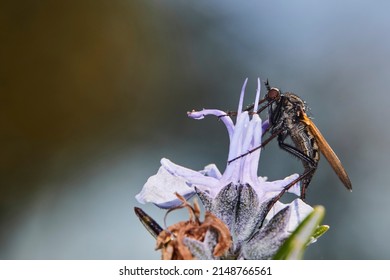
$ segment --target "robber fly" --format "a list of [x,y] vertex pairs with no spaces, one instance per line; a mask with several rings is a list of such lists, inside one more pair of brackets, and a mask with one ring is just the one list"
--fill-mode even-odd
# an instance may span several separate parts
[[[285,190],[281,193],[279,197],[286,191],[295,184],[300,181],[302,182],[301,193],[301,198],[304,199],[306,190],[317,168],[317,165],[320,159],[320,150],[325,157],[344,185],[348,190],[352,190],[352,184],[346,172],[339,159],[316,126],[307,115],[305,102],[301,98],[291,92],[282,93],[278,88],[270,87],[267,79],[265,84],[268,91],[264,99],[260,100],[258,104],[268,102],[255,113],[259,113],[267,107],[270,126],[268,129],[272,135],[267,139],[258,147],[230,161],[229,162],[253,152],[258,149],[263,147],[276,137],[280,148],[288,152],[301,160],[304,167],[304,172],[295,180],[285,187]],[[287,136],[291,138],[293,145],[286,143]],[[245,109],[248,111],[253,110],[254,104]]]

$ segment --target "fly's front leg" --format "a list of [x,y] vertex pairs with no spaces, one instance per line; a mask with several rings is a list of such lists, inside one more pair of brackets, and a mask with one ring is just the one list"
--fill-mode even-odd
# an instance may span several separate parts
[[[252,153],[257,150],[263,148],[273,139],[280,133],[282,132],[280,131],[278,131],[274,133],[268,138],[264,141],[259,146],[252,149],[241,155],[234,158],[228,161],[228,165],[229,164],[234,161],[247,155]],[[268,131],[269,129],[265,130]]]

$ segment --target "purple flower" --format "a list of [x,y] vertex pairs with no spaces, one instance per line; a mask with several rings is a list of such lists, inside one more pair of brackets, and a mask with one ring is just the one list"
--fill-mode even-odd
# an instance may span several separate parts
[[[187,199],[195,194],[195,187],[201,191],[207,192],[211,197],[215,197],[220,191],[224,187],[230,184],[247,184],[253,187],[259,197],[260,201],[264,201],[280,193],[284,187],[297,178],[299,174],[294,174],[281,180],[269,182],[266,177],[260,177],[257,175],[261,150],[260,148],[251,153],[235,160],[227,164],[225,171],[221,173],[215,164],[207,165],[202,171],[195,171],[173,163],[169,160],[164,158],[161,161],[161,166],[156,175],[150,177],[144,186],[141,192],[136,196],[137,200],[141,203],[151,202],[162,208],[170,208],[175,206],[180,203],[174,193],[177,192]],[[208,115],[213,115],[219,117],[226,126],[230,140],[228,161],[237,157],[261,145],[261,135],[268,126],[268,121],[262,122],[258,114],[251,114],[247,111],[243,111],[243,101],[247,80],[245,80],[241,93],[237,114],[236,125],[226,112],[215,109],[204,109],[200,111],[193,111],[188,113],[188,117],[198,120],[202,119]],[[254,113],[256,110],[256,105],[260,97],[260,80],[258,80],[258,89],[256,95]],[[300,184],[298,183],[288,191],[299,195],[299,190]]]
[[[161,161],[161,166],[156,175],[150,177],[136,198],[141,203],[151,202],[162,208],[171,208],[177,206],[180,202],[175,195],[175,191],[188,199],[195,194],[199,196],[207,211],[212,212],[228,226],[233,239],[233,246],[230,253],[239,258],[251,259],[270,258],[289,235],[313,209],[298,198],[286,206],[278,201],[274,204],[273,199],[279,195],[289,183],[298,178],[298,174],[291,175],[281,180],[268,182],[266,177],[258,177],[258,171],[261,149],[254,149],[261,145],[261,137],[269,125],[268,121],[263,122],[257,113],[257,105],[260,99],[260,82],[258,78],[258,87],[253,110],[249,112],[243,109],[245,89],[247,82],[247,78],[242,88],[235,123],[226,112],[215,109],[205,109],[198,111],[188,112],[188,117],[199,120],[209,115],[217,116],[226,126],[230,141],[227,165],[223,173],[213,164],[207,165],[202,171],[195,171],[173,163],[164,157]],[[300,182],[291,187],[288,191],[297,195],[300,195]],[[269,209],[269,205],[273,205],[272,210]],[[252,152],[244,156],[248,151]]]

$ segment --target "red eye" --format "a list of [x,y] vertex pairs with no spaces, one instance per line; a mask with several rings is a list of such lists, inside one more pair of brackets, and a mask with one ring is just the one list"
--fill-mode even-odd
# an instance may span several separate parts
[[272,88],[268,91],[267,95],[269,99],[278,99],[280,96],[280,90],[276,88]]

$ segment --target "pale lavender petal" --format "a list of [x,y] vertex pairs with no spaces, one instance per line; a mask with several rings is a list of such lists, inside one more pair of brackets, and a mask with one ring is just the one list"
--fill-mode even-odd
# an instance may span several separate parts
[[239,116],[241,114],[243,106],[243,102],[245,94],[245,89],[247,84],[248,78],[246,78],[243,85],[240,96],[238,108],[237,112],[237,116]]
[[250,120],[249,119],[248,112],[242,112],[237,118],[237,119],[232,139],[231,140],[229,148],[229,152],[228,159],[231,160],[242,154],[242,145],[243,135],[245,132]]
[[210,164],[206,166],[205,167],[205,168],[199,172],[206,176],[212,177],[219,180],[221,179],[222,175],[218,168],[215,164]]
[[293,201],[290,204],[292,210],[289,222],[288,230],[289,232],[293,232],[298,226],[313,210],[313,208],[301,200],[301,199],[298,198]]
[[195,192],[193,188],[190,188],[187,184],[185,179],[181,177],[175,176],[170,173],[161,165],[156,175],[151,176],[147,181],[138,195],[136,195],[136,199],[141,203],[145,203],[150,202],[155,204],[163,208],[169,208],[177,205],[181,202],[177,198],[175,194],[176,192],[188,198],[192,196]]
[[227,114],[227,113],[221,110],[213,109],[204,109],[200,111],[197,111],[187,112],[188,117],[189,117],[196,120],[200,120],[204,118],[205,116],[209,115],[213,115],[219,117],[220,119],[225,125],[227,129],[229,135],[229,139],[231,140],[233,132],[234,132],[234,124],[232,120]]
[[[259,185],[257,171],[258,173],[258,166],[260,157],[261,149],[258,149],[243,157],[243,170],[246,170],[242,174],[242,182],[246,182],[252,185]],[[244,141],[243,147],[243,151],[245,153],[258,147],[261,145],[261,119],[257,114],[253,116],[246,133],[247,137]]]
[[175,176],[182,178],[185,180],[186,184],[191,187],[195,185],[196,186],[206,186],[211,188],[216,187],[219,185],[219,180],[215,178],[203,175],[201,172],[195,171],[181,166],[176,164],[165,158],[164,157],[161,161],[162,166],[170,173]]
[[260,97],[261,85],[259,77],[258,79],[258,86],[257,88],[255,101],[254,105],[253,112],[256,112],[258,108],[258,104]]
[[[230,143],[229,150],[228,161],[233,159],[242,154],[242,137],[243,133],[245,133],[249,120],[248,112],[242,112],[237,118],[237,122],[234,131],[233,136]],[[239,158],[227,164],[227,166],[221,180],[222,181],[222,185],[226,185],[231,182],[237,183],[240,178],[241,168],[241,164],[242,158]]]
[[[265,191],[270,192],[281,192],[284,188],[286,186],[293,181],[299,177],[299,174],[293,174],[281,180],[278,180],[270,182],[264,182],[262,187]],[[288,192],[293,194],[300,195],[300,182],[298,182],[291,187]]]
[[[135,198],[141,203],[151,202],[163,208],[169,208],[177,205],[180,203],[175,194],[176,192],[187,198],[189,198],[195,194],[194,186],[196,186],[200,189],[212,193],[220,189],[218,178],[203,175],[205,171],[199,172],[177,165],[164,158],[160,161],[162,165],[156,175],[150,177],[144,186],[142,190]],[[220,173],[216,167],[209,166],[207,172],[209,172],[215,176],[220,176]]]

